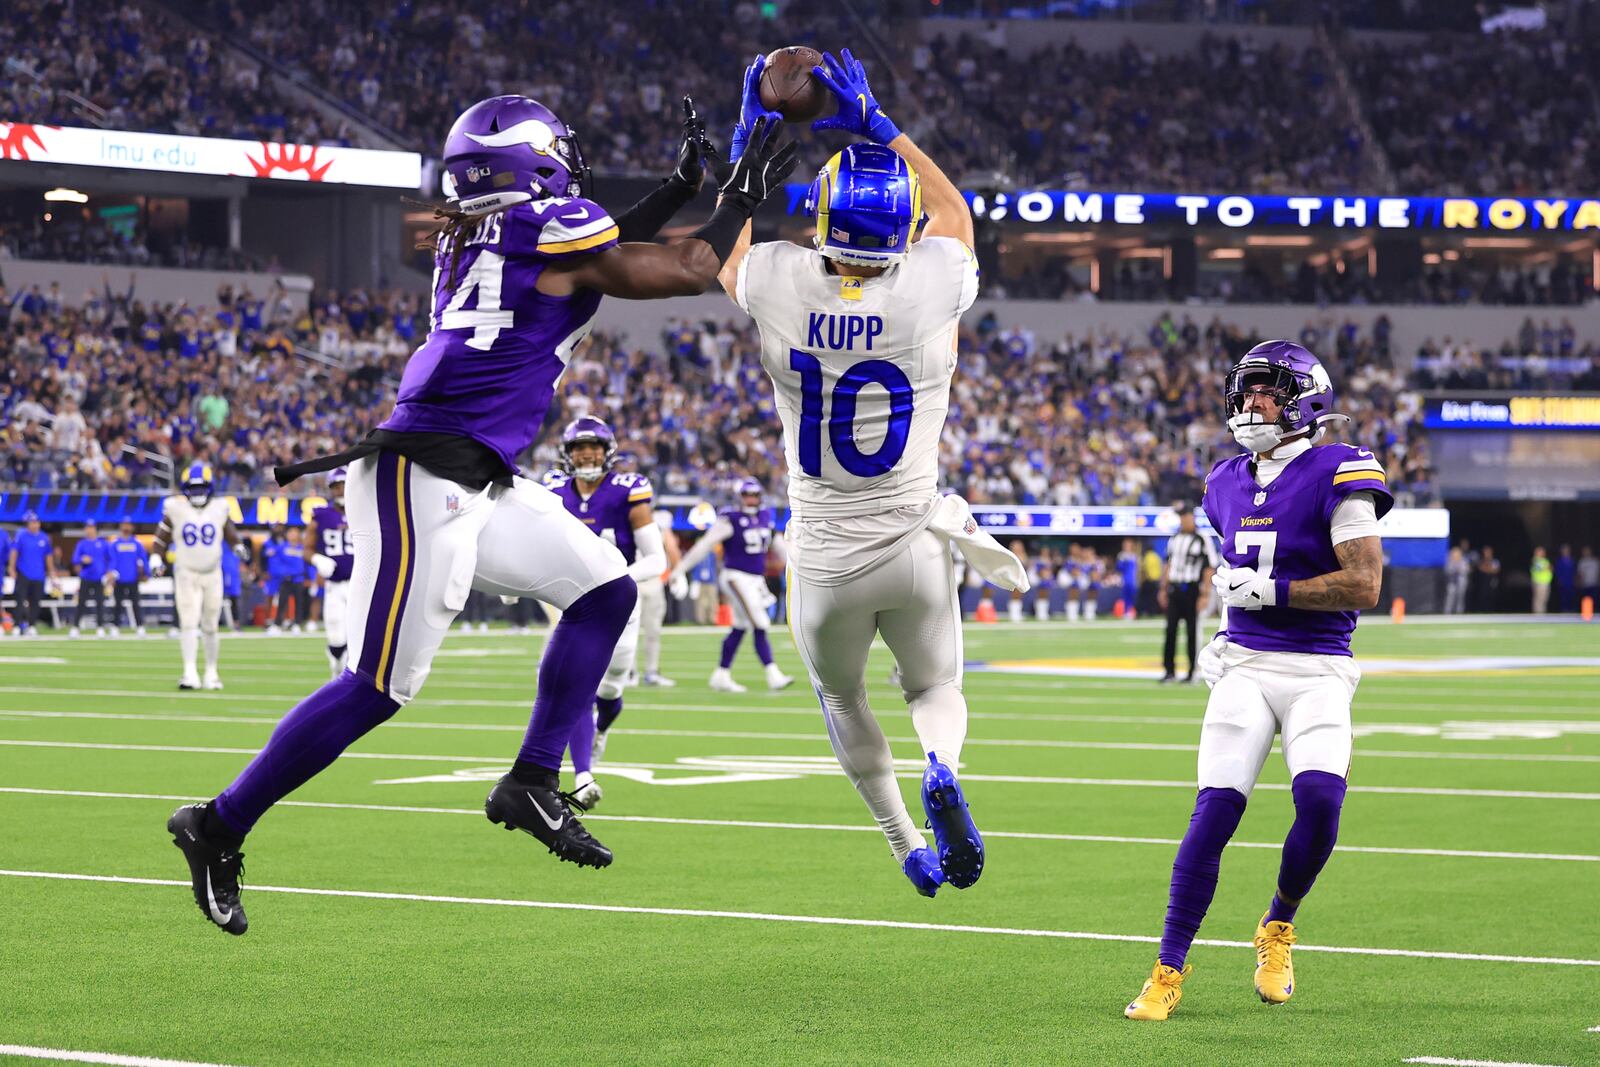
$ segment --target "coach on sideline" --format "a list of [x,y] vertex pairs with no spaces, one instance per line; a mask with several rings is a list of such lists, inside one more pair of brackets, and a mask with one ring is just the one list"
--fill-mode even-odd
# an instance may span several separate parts
[[1186,624],[1189,670],[1184,683],[1194,682],[1197,641],[1197,617],[1201,591],[1210,587],[1211,576],[1218,563],[1218,556],[1210,540],[1197,533],[1193,508],[1181,503],[1173,506],[1180,519],[1180,531],[1169,539],[1165,566],[1157,601],[1166,614],[1162,685],[1175,681],[1177,631],[1180,620]]

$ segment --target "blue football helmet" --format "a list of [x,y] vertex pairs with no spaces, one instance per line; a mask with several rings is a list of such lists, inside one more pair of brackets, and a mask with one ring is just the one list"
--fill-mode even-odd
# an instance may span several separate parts
[[213,492],[213,473],[209,464],[198,462],[189,465],[185,470],[181,485],[182,492],[195,507],[204,507],[209,501]]
[[906,256],[919,226],[925,221],[919,177],[897,152],[880,145],[863,143],[850,146],[833,156],[819,172],[806,197],[804,210],[816,218],[815,247],[824,256],[853,266],[890,267]]

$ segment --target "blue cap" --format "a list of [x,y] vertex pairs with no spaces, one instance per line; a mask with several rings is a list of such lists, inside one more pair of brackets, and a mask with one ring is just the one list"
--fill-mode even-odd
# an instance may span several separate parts
[[38,514],[33,510],[29,510],[23,514],[22,519],[23,522],[28,522],[37,521],[39,518]]

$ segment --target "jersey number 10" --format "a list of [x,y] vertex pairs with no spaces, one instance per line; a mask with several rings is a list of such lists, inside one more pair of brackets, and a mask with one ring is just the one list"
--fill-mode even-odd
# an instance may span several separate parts
[[[831,415],[824,414],[822,362],[816,356],[792,348],[789,367],[800,374],[802,403],[798,442],[799,465],[808,477],[822,476],[822,424],[826,418],[829,443],[842,468],[849,474],[865,478],[883,476],[896,466],[904,454],[913,414],[913,389],[903,370],[886,360],[866,360],[852,365],[841,377],[831,393]],[[876,384],[889,391],[890,409],[886,435],[875,452],[864,454],[855,443],[855,425],[858,394],[868,384]]]

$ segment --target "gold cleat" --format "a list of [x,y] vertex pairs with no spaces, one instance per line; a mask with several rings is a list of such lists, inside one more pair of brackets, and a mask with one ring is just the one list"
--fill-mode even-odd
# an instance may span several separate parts
[[1186,964],[1181,972],[1158,961],[1137,997],[1125,1009],[1126,1017],[1137,1020],[1164,1021],[1175,1011],[1181,998],[1181,985],[1192,970],[1192,965]]
[[1294,991],[1294,974],[1291,953],[1296,940],[1293,923],[1275,921],[1267,923],[1265,914],[1257,929],[1254,940],[1258,961],[1254,978],[1255,990],[1263,1002],[1274,1004],[1286,1003]]

